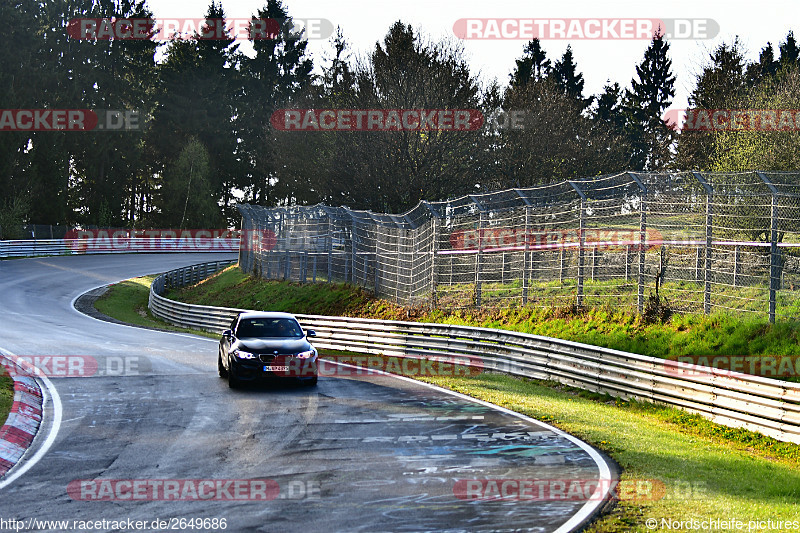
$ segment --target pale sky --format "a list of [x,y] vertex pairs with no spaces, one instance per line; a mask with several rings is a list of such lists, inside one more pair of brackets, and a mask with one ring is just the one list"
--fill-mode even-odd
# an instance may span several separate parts
[[[560,19],[591,18],[618,19],[711,19],[719,25],[719,34],[712,39],[672,39],[670,52],[677,81],[673,109],[685,109],[687,96],[694,86],[695,76],[713,48],[723,41],[730,42],[738,35],[747,53],[747,59],[756,59],[760,50],[769,40],[776,50],[791,28],[800,40],[800,0],[683,0],[664,2],[617,0],[562,0],[546,3],[533,1],[471,0],[454,1],[420,0],[370,1],[344,0],[283,0],[291,17],[303,19],[327,19],[335,26],[340,26],[355,55],[364,55],[374,48],[376,41],[382,41],[392,23],[400,19],[434,40],[448,38],[463,44],[473,73],[481,73],[483,80],[496,79],[504,86],[527,40],[462,40],[455,37],[453,27],[457,20],[467,18]],[[650,41],[644,40],[564,40],[547,39],[541,42],[551,61],[560,58],[567,45],[571,43],[578,68],[584,75],[586,96],[600,92],[607,79],[628,86]],[[156,18],[200,18],[206,12],[210,0],[148,0]],[[221,0],[228,18],[250,17],[266,4],[266,0]],[[310,41],[308,47],[317,66],[324,54],[329,57],[331,48],[328,39]]]

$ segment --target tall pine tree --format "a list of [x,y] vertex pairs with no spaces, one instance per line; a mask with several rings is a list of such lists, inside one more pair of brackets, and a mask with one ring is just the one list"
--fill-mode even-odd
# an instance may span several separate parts
[[665,168],[671,161],[671,146],[674,140],[674,132],[667,126],[662,118],[662,114],[671,103],[675,92],[674,88],[675,78],[672,72],[672,62],[668,55],[670,44],[665,41],[661,32],[657,32],[644,54],[643,60],[636,68],[636,76],[631,82],[631,88],[625,92],[625,105],[628,118],[627,135],[632,149],[631,164],[633,169],[651,171]]

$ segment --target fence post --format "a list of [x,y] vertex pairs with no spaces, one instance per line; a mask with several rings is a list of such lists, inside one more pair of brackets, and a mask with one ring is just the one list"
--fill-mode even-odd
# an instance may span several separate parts
[[740,262],[740,248],[737,244],[734,249],[734,256],[733,279],[733,286],[736,287],[738,286],[739,262]]
[[351,240],[352,262],[351,260],[352,270],[352,282],[355,286],[357,282],[356,275],[357,254],[356,249],[356,222],[354,216],[352,219]]
[[771,210],[770,267],[769,302],[769,322],[774,324],[776,316],[776,299],[777,291],[780,290],[781,266],[781,251],[778,245],[778,211],[777,196],[773,191],[771,202]]
[[375,236],[375,245],[374,274],[375,278],[374,283],[374,292],[375,296],[378,296],[379,290],[380,265],[379,254],[379,244],[381,236],[381,233],[376,225]]
[[698,245],[696,250],[695,267],[695,282],[699,282],[701,278],[700,277],[700,272],[702,261],[702,254],[700,245]]
[[436,309],[438,304],[437,299],[437,278],[436,261],[438,253],[438,217],[433,216],[431,220],[431,259],[430,268],[431,298],[431,309]]
[[585,206],[586,202],[585,198],[581,198],[580,204],[579,223],[579,239],[578,262],[578,271],[577,290],[576,303],[577,307],[582,307],[583,303],[584,274],[585,252]]
[[707,197],[706,208],[706,234],[705,253],[704,276],[704,314],[708,315],[711,311],[711,266],[712,250],[713,214],[712,197],[709,193]]
[[639,250],[638,286],[637,295],[637,306],[639,314],[643,312],[644,304],[645,269],[646,253],[646,204],[646,192],[643,192],[641,198]]
[[330,215],[328,213],[328,226],[327,253],[328,257],[327,262],[327,283],[331,283],[332,279],[332,259],[333,237],[332,223]]
[[479,241],[478,246],[478,251],[476,255],[475,266],[475,304],[476,308],[481,308],[481,268],[483,244],[483,213],[482,209],[479,213],[478,238]]
[[[692,172],[694,176],[703,187],[706,193],[706,217],[705,228],[706,230],[704,268],[704,314],[710,314],[711,310],[711,261],[712,257],[713,217],[713,187],[708,183],[700,172]],[[700,256],[700,251],[698,247],[698,254],[696,266],[696,271],[699,270]]]
[[396,238],[396,257],[395,280],[395,300],[399,305],[399,293],[400,275],[401,263],[400,256],[401,258],[400,237],[400,229],[397,229]]
[[630,272],[631,250],[631,245],[627,244],[625,247],[625,281],[628,282],[630,278]]
[[531,207],[526,205],[525,212],[525,220],[524,237],[525,241],[523,255],[522,278],[522,306],[526,305],[528,300],[529,280],[529,264],[528,260],[529,254],[529,235],[530,211]]
[[778,199],[779,191],[769,178],[761,171],[755,172],[771,192],[771,205],[770,260],[769,301],[769,322],[774,324],[776,316],[776,301],[777,291],[781,289],[782,265],[781,249],[778,246]]

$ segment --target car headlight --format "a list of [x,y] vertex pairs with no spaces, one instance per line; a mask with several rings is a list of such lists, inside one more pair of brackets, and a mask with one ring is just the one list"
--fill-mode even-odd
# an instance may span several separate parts
[[313,350],[308,351],[297,353],[294,357],[301,359],[307,359],[313,357],[317,353]]
[[249,352],[237,350],[232,352],[238,359],[256,359],[257,355]]

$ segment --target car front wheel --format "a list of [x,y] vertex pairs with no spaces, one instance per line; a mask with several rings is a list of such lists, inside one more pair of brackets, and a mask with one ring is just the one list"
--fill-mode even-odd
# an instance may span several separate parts
[[229,361],[229,366],[227,374],[229,388],[234,389],[239,388],[241,382],[235,377],[232,365],[230,365],[230,359]]
[[218,353],[218,371],[220,378],[224,378],[228,377],[228,372],[225,368],[222,362],[222,356],[221,349]]

